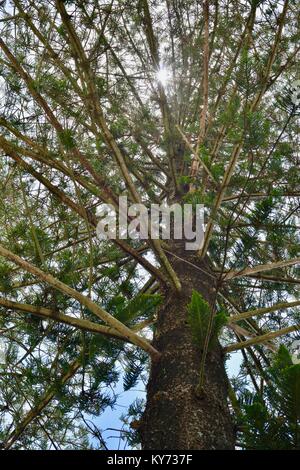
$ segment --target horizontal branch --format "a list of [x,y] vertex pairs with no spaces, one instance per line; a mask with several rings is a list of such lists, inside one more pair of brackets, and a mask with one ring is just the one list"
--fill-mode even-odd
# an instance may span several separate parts
[[136,334],[133,331],[111,315],[87,297],[62,282],[51,275],[44,272],[35,266],[29,263],[0,245],[0,255],[9,260],[58,290],[76,300],[83,305],[98,317],[105,322],[111,327],[116,330],[130,342],[140,347],[148,353],[156,360],[161,354],[147,341]]
[[278,283],[285,283],[296,284],[300,284],[300,279],[290,277],[278,276],[274,276],[258,274],[256,275],[249,275],[249,277],[263,281],[273,282]]
[[223,279],[225,281],[227,281],[233,278],[251,275],[266,271],[268,271],[279,268],[291,266],[296,264],[300,264],[300,257],[288,260],[284,260],[272,263],[266,264],[258,265],[252,268],[247,268],[237,271],[230,271],[226,273]]
[[300,323],[299,325],[295,325],[288,327],[272,332],[267,333],[263,335],[259,336],[237,343],[235,343],[224,348],[224,352],[228,353],[231,352],[246,348],[253,345],[258,344],[260,344],[271,340],[278,337],[300,330]]
[[110,327],[104,326],[87,320],[69,316],[53,310],[46,308],[20,303],[5,299],[0,297],[0,306],[5,308],[19,311],[34,315],[42,318],[46,320],[51,320],[62,323],[72,326],[81,330],[88,331],[93,333],[97,333],[116,338],[125,341],[129,340],[123,336],[116,330]]
[[229,202],[234,200],[247,199],[254,199],[267,198],[271,196],[280,198],[281,197],[300,197],[300,192],[296,192],[290,191],[292,192],[288,192],[275,196],[270,193],[264,193],[260,192],[256,193],[249,193],[251,194],[246,193],[242,193],[237,195],[233,195],[227,196],[223,198],[223,202]]
[[295,307],[300,305],[300,301],[296,301],[292,302],[283,302],[276,304],[271,307],[259,308],[260,309],[251,310],[235,315],[231,317],[230,318],[230,322],[232,323],[249,318],[254,316],[258,316],[273,312],[278,310]]

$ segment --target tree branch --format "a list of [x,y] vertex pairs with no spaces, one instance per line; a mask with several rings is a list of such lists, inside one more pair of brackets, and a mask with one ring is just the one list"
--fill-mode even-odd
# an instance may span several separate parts
[[53,287],[68,296],[76,300],[87,308],[99,318],[111,327],[116,330],[129,341],[143,349],[155,359],[159,358],[160,354],[156,349],[152,347],[150,343],[136,334],[130,329],[99,306],[87,297],[78,292],[74,289],[68,286],[51,275],[46,273],[34,266],[0,245],[0,255],[6,258]]

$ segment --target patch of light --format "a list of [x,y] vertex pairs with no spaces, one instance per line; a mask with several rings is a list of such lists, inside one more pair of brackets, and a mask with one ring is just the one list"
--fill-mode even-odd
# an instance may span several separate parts
[[171,76],[170,72],[167,68],[163,67],[161,67],[158,71],[156,75],[157,79],[161,84],[162,86],[166,86],[168,82],[169,81]]

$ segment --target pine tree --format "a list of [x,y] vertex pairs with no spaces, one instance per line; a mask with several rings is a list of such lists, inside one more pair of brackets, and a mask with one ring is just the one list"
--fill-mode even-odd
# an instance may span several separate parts
[[[7,0],[0,4],[0,180],[1,188],[0,293],[0,443],[4,449],[105,449],[107,445],[97,418],[117,401],[116,385],[122,381],[125,392],[146,382],[146,399],[138,398],[123,416],[122,437],[130,446],[148,449],[234,449],[237,445],[246,448],[299,448],[299,365],[293,365],[287,351],[299,333],[299,142],[299,78],[297,74],[299,39],[297,2],[293,0],[198,1],[152,0],[64,0]],[[206,229],[202,249],[187,252],[184,240],[123,239],[99,240],[96,232],[99,210],[107,203],[117,210],[119,197],[126,196],[130,204],[180,204],[204,204]],[[231,380],[226,371],[226,361],[234,351],[241,351],[241,373]]]

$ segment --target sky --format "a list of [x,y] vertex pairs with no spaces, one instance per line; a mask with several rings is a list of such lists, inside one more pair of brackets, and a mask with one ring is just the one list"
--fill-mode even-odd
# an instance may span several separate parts
[[[120,441],[120,432],[115,430],[121,430],[123,425],[122,421],[120,420],[120,416],[126,413],[128,406],[136,400],[136,398],[145,398],[146,394],[142,383],[140,383],[133,389],[127,392],[123,392],[123,377],[121,375],[118,383],[114,391],[119,395],[117,402],[113,409],[107,407],[104,413],[99,417],[93,420],[94,424],[102,430],[103,437],[105,438],[108,449],[112,450],[125,449],[130,450],[125,440]],[[227,372],[230,378],[238,375],[242,359],[242,355],[240,351],[237,351],[230,354],[230,357],[227,362]]]

